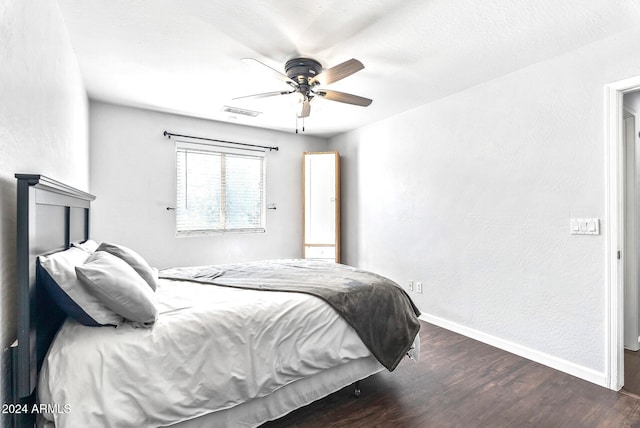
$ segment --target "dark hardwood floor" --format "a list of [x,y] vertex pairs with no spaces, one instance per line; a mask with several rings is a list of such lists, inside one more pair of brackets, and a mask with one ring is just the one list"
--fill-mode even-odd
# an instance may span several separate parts
[[632,351],[625,349],[624,352],[624,384],[623,391],[640,396],[640,351]]
[[612,391],[449,331],[423,322],[421,332],[421,359],[417,364],[405,359],[393,373],[384,371],[361,382],[362,395],[356,399],[352,394],[352,388],[346,388],[275,421],[264,424],[263,428],[286,427],[435,427],[439,428],[456,427],[519,427],[543,428],[550,427],[640,427],[640,400]]

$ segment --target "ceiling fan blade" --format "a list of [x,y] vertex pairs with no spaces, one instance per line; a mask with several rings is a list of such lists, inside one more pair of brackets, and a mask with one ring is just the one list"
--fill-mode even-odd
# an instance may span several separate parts
[[297,83],[286,75],[265,64],[260,61],[253,58],[243,58],[242,61],[249,65],[260,69],[265,71],[269,71],[273,76],[282,81],[290,85],[295,88],[297,87]]
[[324,85],[327,85],[345,78],[363,69],[364,65],[356,59],[351,59],[342,63],[325,70],[310,80],[311,85],[317,83]]
[[305,98],[301,103],[301,109],[298,115],[299,118],[304,118],[309,117],[310,113],[310,104],[309,100]]
[[367,98],[355,95],[332,90],[326,90],[325,89],[321,90],[315,91],[315,94],[329,100],[366,107],[372,103],[372,100]]
[[253,99],[270,97],[272,96],[287,95],[292,93],[296,91],[290,90],[292,91],[276,91],[264,93],[249,95],[232,98],[234,100],[240,99],[255,98]]

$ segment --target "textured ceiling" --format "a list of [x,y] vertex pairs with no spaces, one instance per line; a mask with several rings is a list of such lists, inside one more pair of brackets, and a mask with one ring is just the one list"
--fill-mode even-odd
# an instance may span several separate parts
[[[312,57],[329,67],[356,57],[365,65],[365,69],[327,88],[372,98],[373,105],[363,108],[317,98],[312,101],[311,116],[305,120],[306,133],[325,136],[334,135],[396,114],[636,26],[640,23],[640,0],[313,0],[59,0],[89,96],[97,100],[267,128],[294,131],[296,126],[296,98],[292,95],[250,100],[231,100],[238,96],[288,89],[287,85],[241,61],[245,57],[255,58],[282,72],[285,61],[296,56]],[[256,119],[231,115],[222,111],[224,104],[263,112]]]

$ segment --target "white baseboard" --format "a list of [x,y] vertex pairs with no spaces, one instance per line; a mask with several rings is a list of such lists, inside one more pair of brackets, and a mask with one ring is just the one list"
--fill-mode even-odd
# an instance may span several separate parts
[[607,388],[606,374],[548,354],[496,337],[478,330],[461,325],[436,316],[423,313],[419,318],[424,321],[479,341],[530,360],[593,383]]

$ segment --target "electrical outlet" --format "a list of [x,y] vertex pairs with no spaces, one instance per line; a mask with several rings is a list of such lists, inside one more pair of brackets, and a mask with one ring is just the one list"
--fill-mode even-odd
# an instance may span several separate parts
[[415,290],[417,293],[421,293],[423,292],[422,283],[420,282],[416,282],[415,285]]
[[408,283],[408,289],[409,291],[413,291],[414,289],[414,284],[412,280],[409,280]]

